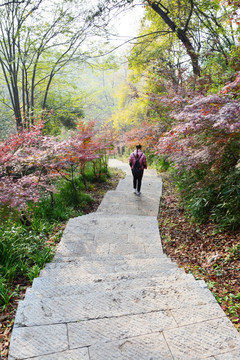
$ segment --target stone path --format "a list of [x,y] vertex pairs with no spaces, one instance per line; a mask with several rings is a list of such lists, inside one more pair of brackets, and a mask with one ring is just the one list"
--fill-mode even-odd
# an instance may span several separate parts
[[180,269],[163,254],[158,228],[157,217],[161,192],[161,180],[153,170],[147,170],[144,175],[141,198],[132,193],[132,177],[128,166],[116,160],[111,160],[110,165],[119,167],[126,172],[126,178],[120,181],[116,191],[109,191],[104,198],[97,212],[69,220],[53,262],[46,267],[28,290],[24,301],[19,303],[11,340],[9,360],[18,359],[58,360],[240,360],[240,335],[218,305],[203,281],[197,281],[189,274]]

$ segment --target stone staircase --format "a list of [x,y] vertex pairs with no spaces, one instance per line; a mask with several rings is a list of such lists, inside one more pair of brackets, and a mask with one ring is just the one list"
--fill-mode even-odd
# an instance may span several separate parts
[[205,281],[196,281],[191,274],[187,274],[163,254],[158,228],[157,217],[161,192],[161,180],[152,169],[144,172],[142,195],[138,197],[132,193],[132,177],[128,166],[116,160],[112,160],[110,164],[126,171],[126,178],[120,181],[116,191],[109,191],[104,198],[97,212],[69,220],[53,262],[47,265],[33,284],[27,291],[25,299],[19,303],[10,345],[9,360],[31,359],[44,360],[121,360],[240,360],[240,335],[225,315],[206,286]]

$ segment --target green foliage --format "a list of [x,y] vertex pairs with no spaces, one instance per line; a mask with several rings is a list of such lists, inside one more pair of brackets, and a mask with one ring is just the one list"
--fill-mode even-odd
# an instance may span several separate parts
[[240,172],[238,168],[233,171],[229,173],[231,174],[226,175],[225,179],[222,179],[220,187],[214,205],[211,210],[211,219],[219,224],[220,228],[224,229],[226,228],[230,229],[235,230],[239,227],[240,223]]
[[160,157],[153,154],[148,154],[146,153],[148,161],[148,164],[153,167],[159,172],[163,172],[167,171],[170,167],[171,165],[168,160],[164,157]]
[[3,101],[5,100],[1,93],[1,89],[0,91],[0,140],[3,140],[7,138],[10,134],[15,132],[16,130],[15,122],[13,120],[12,115],[9,109],[4,107],[1,103],[1,101]]
[[240,244],[237,244],[232,247],[227,250],[229,250],[229,254],[228,255],[225,259],[226,262],[234,260],[240,260]]
[[[18,293],[18,287],[14,288],[14,284],[19,277],[23,277],[32,282],[47,262],[51,261],[53,254],[54,244],[58,242],[63,232],[56,230],[58,226],[65,222],[70,218],[82,215],[83,211],[93,202],[93,198],[84,192],[84,186],[82,176],[77,173],[74,180],[78,193],[78,202],[76,203],[75,195],[71,183],[62,179],[58,182],[57,187],[58,191],[54,196],[54,202],[52,205],[50,196],[45,196],[36,204],[30,204],[25,213],[21,216],[8,208],[4,207],[0,207],[0,307],[4,310],[7,306]],[[109,174],[104,163],[99,163],[100,168],[94,169],[93,164],[86,164],[86,179],[88,187],[93,187],[96,182],[105,182]]]
[[228,82],[231,77],[235,72],[234,68],[235,68],[237,64],[235,59],[234,63],[230,58],[234,58],[235,54],[237,54],[236,50],[232,50],[232,52],[229,51],[229,60],[226,64],[226,59],[222,53],[212,53],[205,56],[203,61],[202,76],[198,79],[199,87],[197,84],[196,89],[200,91],[204,88],[208,94],[216,93]]
[[[51,113],[45,124],[44,131],[45,134],[58,135],[61,133],[62,129],[75,130],[78,122],[80,118],[84,117],[84,114],[82,106],[82,99],[79,95],[79,90],[76,90],[72,84],[68,84],[66,79],[61,79],[61,83],[54,84],[58,86],[57,90],[53,88],[49,94],[46,106],[47,112]],[[40,106],[42,105],[41,100],[40,102]]]
[[240,305],[239,300],[240,302],[240,293],[239,293],[236,295],[232,293],[228,294],[230,295],[226,295],[221,297],[217,295],[215,295],[217,302],[223,306],[226,310],[227,315],[231,317],[231,321],[234,323],[238,323],[239,319],[239,315]]
[[46,234],[42,233],[39,234],[27,229],[23,225],[17,224],[12,226],[2,227],[0,229],[0,274],[6,281],[11,282],[19,276],[24,276],[28,277],[28,269],[32,266],[37,265],[41,267],[45,264],[46,261],[50,261],[52,254],[51,248],[46,245]]
[[[81,175],[79,175],[74,178],[74,183],[78,192],[78,198],[76,203],[75,193],[71,183],[66,181],[63,179],[60,180],[57,186],[57,193],[53,195],[54,202],[52,205],[50,197],[45,197],[40,200],[38,204],[34,206],[33,211],[31,223],[31,227],[35,228],[42,229],[50,233],[57,222],[66,221],[71,217],[78,216],[82,215],[82,212],[84,208],[93,202],[93,199],[87,194],[83,194],[84,186]],[[91,173],[92,170],[86,170],[86,178],[88,181],[94,177]]]
[[107,168],[105,163],[98,159],[99,160],[93,161],[93,166],[89,167],[86,173],[85,179],[90,183],[88,184],[93,184],[97,183],[106,182],[110,175],[108,168]]
[[1,305],[3,312],[7,306],[10,302],[13,297],[14,297],[18,294],[19,286],[15,287],[17,288],[13,290],[9,288],[5,280],[6,279],[0,278],[0,307]]
[[175,172],[175,180],[182,197],[182,201],[185,208],[194,219],[199,222],[204,222],[211,220],[215,222],[220,230],[228,229],[235,231],[240,225],[240,186],[239,182],[240,176],[240,170],[236,167],[228,173],[223,173],[217,177],[212,174],[208,177],[207,181],[201,182],[207,173],[207,169],[199,171],[193,170],[180,175]]

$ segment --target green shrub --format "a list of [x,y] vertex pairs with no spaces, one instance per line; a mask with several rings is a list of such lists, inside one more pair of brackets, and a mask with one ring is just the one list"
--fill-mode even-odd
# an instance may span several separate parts
[[37,265],[42,268],[46,262],[51,260],[53,254],[51,248],[48,247],[45,242],[46,238],[44,238],[43,234],[38,235],[32,231],[30,231],[22,226],[18,225],[16,226],[8,227],[4,229],[0,227],[0,273],[2,277],[6,279],[6,281],[11,282],[19,276],[22,275],[28,277],[29,270],[32,266]]
[[0,278],[0,305],[3,311],[4,311],[8,304],[10,303],[11,299],[17,295],[19,288],[19,286],[17,286],[15,290],[12,290],[7,284],[6,280],[2,278]]
[[165,172],[170,168],[171,164],[164,156],[160,157],[155,155],[151,153],[150,154],[146,154],[148,166],[150,166],[154,168],[159,172]]
[[216,197],[216,201],[214,205],[211,210],[211,214],[210,216],[212,220],[219,224],[220,228],[224,229],[228,229],[235,230],[240,226],[240,173],[239,169],[235,169],[235,170],[229,173],[223,180],[218,193]]
[[228,229],[235,231],[240,225],[240,173],[239,169],[235,168],[233,170],[214,177],[208,176],[207,169],[195,170],[179,174],[174,170],[174,179],[178,189],[180,192],[183,206],[192,217],[198,222],[206,222],[209,220],[215,222],[220,230]]

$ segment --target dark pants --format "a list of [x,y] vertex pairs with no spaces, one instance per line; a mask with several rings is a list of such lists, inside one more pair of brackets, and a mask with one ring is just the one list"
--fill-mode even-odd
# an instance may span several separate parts
[[136,188],[138,192],[140,192],[142,180],[143,174],[143,170],[141,170],[137,175],[133,173],[133,172],[132,170],[133,178],[133,187],[135,190]]

